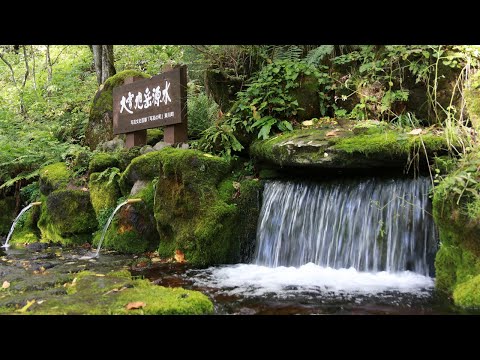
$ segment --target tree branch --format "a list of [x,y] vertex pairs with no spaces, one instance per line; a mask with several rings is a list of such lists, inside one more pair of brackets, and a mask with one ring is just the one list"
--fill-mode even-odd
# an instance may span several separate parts
[[9,67],[14,85],[17,86],[17,84],[15,78],[14,71],[11,65],[4,57],[4,52],[0,53],[0,59]]

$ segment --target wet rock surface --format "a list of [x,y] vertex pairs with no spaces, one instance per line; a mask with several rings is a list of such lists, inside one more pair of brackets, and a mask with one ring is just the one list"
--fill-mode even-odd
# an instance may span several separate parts
[[91,254],[91,249],[85,248],[63,249],[57,246],[46,247],[38,245],[9,250],[0,252],[0,281],[3,285],[0,289],[0,314],[150,314],[207,314],[213,312],[213,305],[207,297],[199,292],[186,290],[182,288],[170,288],[154,285],[151,281],[132,277],[129,271],[133,268],[142,270],[150,264],[144,261],[139,266],[138,256],[120,254],[112,252],[104,252],[96,259],[83,260],[79,258]]

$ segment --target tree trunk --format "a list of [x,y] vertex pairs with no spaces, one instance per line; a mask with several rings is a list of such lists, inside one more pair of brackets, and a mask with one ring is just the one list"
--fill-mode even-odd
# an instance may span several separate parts
[[31,45],[32,61],[32,77],[34,89],[37,96],[38,96],[37,91],[36,74],[35,69],[36,65],[35,56],[35,52],[33,46],[34,45]]
[[46,59],[47,77],[47,82],[46,87],[48,87],[49,86],[52,80],[52,64],[50,54],[50,45],[46,45]]
[[93,51],[93,55],[94,59],[95,69],[97,80],[98,85],[102,85],[102,45],[93,45],[92,47]]
[[92,48],[96,73],[98,85],[101,85],[107,79],[111,76],[115,75],[116,71],[114,65],[113,45],[92,45]]
[[3,53],[0,53],[0,59],[7,65],[10,70],[13,84],[16,86],[18,86],[17,85],[13,68],[11,64],[4,58]]
[[116,71],[114,66],[114,62],[113,45],[103,45],[102,48],[102,83],[106,81],[111,76],[115,75]]

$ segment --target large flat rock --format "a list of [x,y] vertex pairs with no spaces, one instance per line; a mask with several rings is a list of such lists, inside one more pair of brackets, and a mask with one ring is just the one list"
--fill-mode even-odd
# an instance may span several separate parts
[[411,164],[425,165],[433,156],[447,153],[447,142],[441,130],[424,129],[413,131],[398,130],[386,123],[365,123],[352,121],[343,126],[338,125],[325,126],[313,129],[301,129],[275,136],[266,140],[257,140],[250,146],[250,153],[258,162],[267,163],[280,167],[291,167],[343,169],[402,168]]

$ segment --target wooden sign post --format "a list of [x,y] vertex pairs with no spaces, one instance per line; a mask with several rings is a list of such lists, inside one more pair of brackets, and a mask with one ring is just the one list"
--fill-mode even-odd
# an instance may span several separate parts
[[187,141],[187,71],[186,66],[181,66],[172,70],[164,72],[149,79],[137,78],[127,78],[122,86],[113,89],[113,134],[119,134],[123,133],[127,134],[126,145],[128,149],[134,146],[141,146],[146,144],[146,129],[164,126],[164,141],[172,144]]

